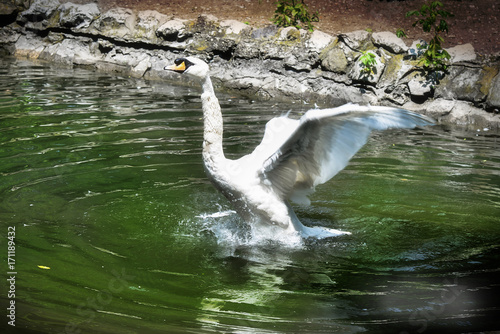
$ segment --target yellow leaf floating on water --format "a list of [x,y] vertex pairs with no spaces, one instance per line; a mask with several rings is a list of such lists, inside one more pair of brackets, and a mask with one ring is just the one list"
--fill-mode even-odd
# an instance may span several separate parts
[[51,267],[46,266],[38,265],[38,268],[47,270],[52,268],[49,268]]

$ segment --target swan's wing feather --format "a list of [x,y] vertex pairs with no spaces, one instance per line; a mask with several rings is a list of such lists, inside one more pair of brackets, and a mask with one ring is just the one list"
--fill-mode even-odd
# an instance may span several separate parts
[[284,115],[285,116],[276,117],[270,120],[266,123],[264,135],[261,142],[250,155],[253,160],[258,160],[261,164],[266,159],[277,151],[292,134],[300,124],[300,121],[295,119],[291,119]]
[[352,157],[366,142],[372,130],[383,130],[391,128],[410,128],[433,124],[432,120],[424,116],[400,109],[384,107],[361,106],[349,104],[338,108],[319,110],[310,110],[300,119],[300,123],[278,149],[264,161],[260,174],[261,178],[284,198],[290,198],[296,202],[308,203],[307,195],[314,191],[315,186],[326,182],[344,168]]

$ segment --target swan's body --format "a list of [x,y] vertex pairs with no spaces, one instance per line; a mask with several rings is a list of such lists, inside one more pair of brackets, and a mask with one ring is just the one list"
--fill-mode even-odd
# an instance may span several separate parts
[[332,109],[310,110],[298,120],[290,119],[285,116],[274,118],[267,123],[263,140],[252,153],[237,160],[226,159],[223,152],[223,121],[219,103],[215,95],[209,75],[209,68],[206,63],[196,58],[178,58],[173,66],[166,69],[188,74],[200,80],[203,92],[201,96],[204,122],[203,161],[208,176],[217,189],[230,201],[239,215],[247,221],[259,224],[271,224],[282,228],[285,233],[298,233],[304,237],[325,237],[348,233],[319,227],[309,228],[301,224],[288,202],[289,199],[302,203],[309,203],[307,195],[313,192],[316,186],[326,182],[346,166],[351,157],[365,144],[372,130],[383,130],[391,128],[410,128],[432,124],[431,120],[418,114],[395,108],[362,106],[351,104]]

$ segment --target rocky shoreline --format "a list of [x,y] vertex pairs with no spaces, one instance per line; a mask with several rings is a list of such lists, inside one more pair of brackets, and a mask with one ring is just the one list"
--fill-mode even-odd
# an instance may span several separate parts
[[[230,20],[220,21],[212,16],[201,16],[193,20],[182,20],[154,11],[135,12],[125,8],[114,8],[102,13],[95,3],[77,4],[55,0],[35,0],[29,8],[23,10],[21,1],[10,10],[2,8],[2,17],[7,24],[0,28],[0,48],[3,54],[22,58],[47,60],[72,66],[80,66],[153,80],[179,80],[178,76],[162,69],[180,55],[195,55],[210,62],[214,84],[219,88],[266,99],[305,101],[323,106],[334,106],[349,102],[378,105],[392,105],[424,113],[433,117],[442,123],[462,125],[474,130],[487,128],[493,130],[500,130],[500,59],[479,59],[470,44],[461,45],[448,49],[453,58],[447,74],[426,73],[418,63],[417,40],[410,47],[390,32],[375,33],[360,31],[333,36],[317,31],[312,32],[290,28],[278,28],[274,26],[254,28],[241,22]],[[360,58],[368,51],[375,55],[376,64],[367,71]]]

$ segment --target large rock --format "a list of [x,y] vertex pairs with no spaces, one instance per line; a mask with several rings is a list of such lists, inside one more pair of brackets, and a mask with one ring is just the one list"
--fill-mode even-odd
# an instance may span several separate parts
[[183,41],[193,35],[187,28],[188,20],[178,19],[174,19],[161,25],[156,31],[156,35],[168,41]]
[[314,51],[319,53],[320,52],[330,44],[334,39],[332,36],[322,32],[318,30],[315,30],[311,35],[309,39],[306,44],[307,47],[313,51]]
[[407,85],[411,96],[419,98],[431,95],[434,87],[437,82],[432,76],[426,75],[420,72],[414,72],[408,76],[409,81],[408,81]]
[[394,87],[402,83],[406,85],[408,81],[407,76],[415,69],[412,63],[404,60],[404,54],[392,55],[385,54],[384,57],[386,64],[383,74],[379,81],[378,86],[381,87]]
[[48,45],[39,39],[33,34],[22,34],[17,40],[14,45],[14,55],[18,57],[25,57],[31,59],[38,59],[40,55],[45,49]]
[[132,37],[136,22],[136,14],[132,10],[123,8],[113,8],[108,11],[104,13],[97,19],[93,25],[95,29],[94,33],[103,35],[109,37],[125,40],[125,37]]
[[18,40],[21,35],[21,33],[10,27],[5,27],[1,29],[0,30],[0,47],[2,44],[9,45],[10,45],[14,43]]
[[348,62],[343,50],[338,43],[333,47],[331,48],[323,54],[321,56],[321,65],[325,70],[337,73],[347,73]]
[[471,44],[465,44],[461,45],[458,45],[454,47],[446,49],[446,51],[450,54],[451,58],[451,60],[450,58],[451,63],[464,62],[472,61],[476,60],[477,57],[474,48]]
[[240,43],[237,44],[234,51],[233,56],[235,58],[247,59],[248,60],[253,59],[257,59],[261,56],[261,51],[258,44],[254,42],[252,42],[253,40],[251,41],[247,41]]
[[411,102],[404,105],[404,108],[412,110],[419,110],[435,119],[438,123],[453,124],[458,124],[470,130],[484,129],[485,128],[498,130],[500,122],[500,115],[491,113],[484,112],[482,109],[475,107],[472,103],[463,101],[442,99],[443,98],[437,98],[439,99],[432,100],[421,105],[417,105]]
[[278,27],[274,25],[269,25],[267,26],[262,28],[254,29],[251,34],[252,38],[257,39],[267,39],[273,37],[277,34],[278,31]]
[[486,113],[482,110],[473,106],[472,104],[464,101],[456,101],[450,102],[449,103],[454,105],[450,113],[443,117],[442,120],[447,123],[457,124],[463,126],[469,127],[471,129],[494,128],[498,128],[499,120],[499,115],[495,115]]
[[293,27],[287,27],[280,30],[278,36],[277,40],[285,42],[286,41],[295,41],[300,40],[301,36],[300,32],[297,28]]
[[370,37],[370,33],[364,30],[359,30],[353,32],[339,35],[339,39],[340,37],[344,43],[350,48],[354,50],[359,50],[363,49],[364,50],[368,48],[371,43]]
[[432,117],[438,120],[443,117],[451,113],[455,105],[455,103],[445,99],[441,98],[437,98],[427,104],[426,109],[427,113]]
[[[270,43],[268,42],[259,44],[259,49],[261,54],[266,58],[283,60],[289,57],[291,53],[297,50],[298,42],[296,41],[287,43],[283,43],[278,41],[274,41]],[[304,53],[304,49],[300,50]]]
[[232,57],[235,47],[236,43],[233,39],[227,38],[207,36],[202,37],[197,35],[193,39],[187,46],[186,51],[193,54],[198,54],[203,56],[216,53],[221,57],[228,60]]
[[411,58],[416,59],[424,54],[427,43],[423,40],[415,40],[417,41],[413,41],[411,46],[408,48],[407,52],[408,54]]
[[380,78],[383,72],[385,67],[385,63],[380,56],[373,51],[366,51],[374,56],[375,60],[375,64],[368,66],[365,65],[362,60],[363,55],[360,56],[355,62],[349,72],[349,77],[354,81],[358,82],[362,82],[373,85],[376,85]]
[[49,21],[53,16],[56,11],[60,5],[60,2],[57,0],[35,0],[27,10],[20,13],[18,17],[19,22],[26,25],[31,28],[40,30],[46,28],[50,23]]
[[89,27],[92,22],[100,15],[100,11],[96,3],[91,3],[83,5],[74,4],[74,3],[69,2],[62,4],[59,8],[59,22],[61,26],[68,28],[73,28],[78,29],[85,28]]
[[93,42],[91,38],[80,38],[76,39],[72,38],[63,38],[60,42],[49,45],[41,52],[40,57],[42,59],[49,60],[57,63],[70,65],[74,64],[81,65],[86,65],[95,64],[100,58],[93,53],[92,49]]
[[18,12],[18,8],[17,7],[13,2],[9,1],[0,1],[0,20],[1,24],[0,26],[4,26],[12,23],[16,20]]
[[498,110],[500,107],[500,74],[498,74],[492,81],[487,100],[487,105],[490,107],[496,108]]
[[137,40],[150,43],[155,42],[157,38],[157,34],[156,33],[159,27],[161,26],[169,20],[169,16],[160,13],[156,11],[150,10],[140,11],[137,15],[137,20],[136,24],[134,28],[133,37]]
[[312,52],[307,52],[309,53],[303,52],[304,53],[298,52],[291,52],[288,57],[284,58],[284,64],[286,69],[290,69],[297,72],[308,72],[312,70],[312,64],[316,63],[315,59],[317,59],[317,54]]
[[146,71],[147,71],[152,67],[151,58],[149,55],[142,55],[138,62],[135,66],[133,66],[131,70],[132,76],[139,78],[143,77],[144,76]]
[[402,39],[401,39],[394,34],[390,32],[377,32],[372,34],[372,40],[374,45],[385,49],[393,53],[397,54],[407,52],[408,48]]
[[485,100],[488,92],[484,92],[481,85],[484,74],[483,68],[460,66],[452,66],[449,72],[436,88],[436,97],[440,97],[451,100],[456,99],[474,102],[480,102]]
[[220,21],[220,26],[225,29],[226,36],[227,35],[238,35],[242,33],[242,32],[246,30],[250,30],[251,28],[250,26],[239,21],[233,20],[225,20],[221,22]]

